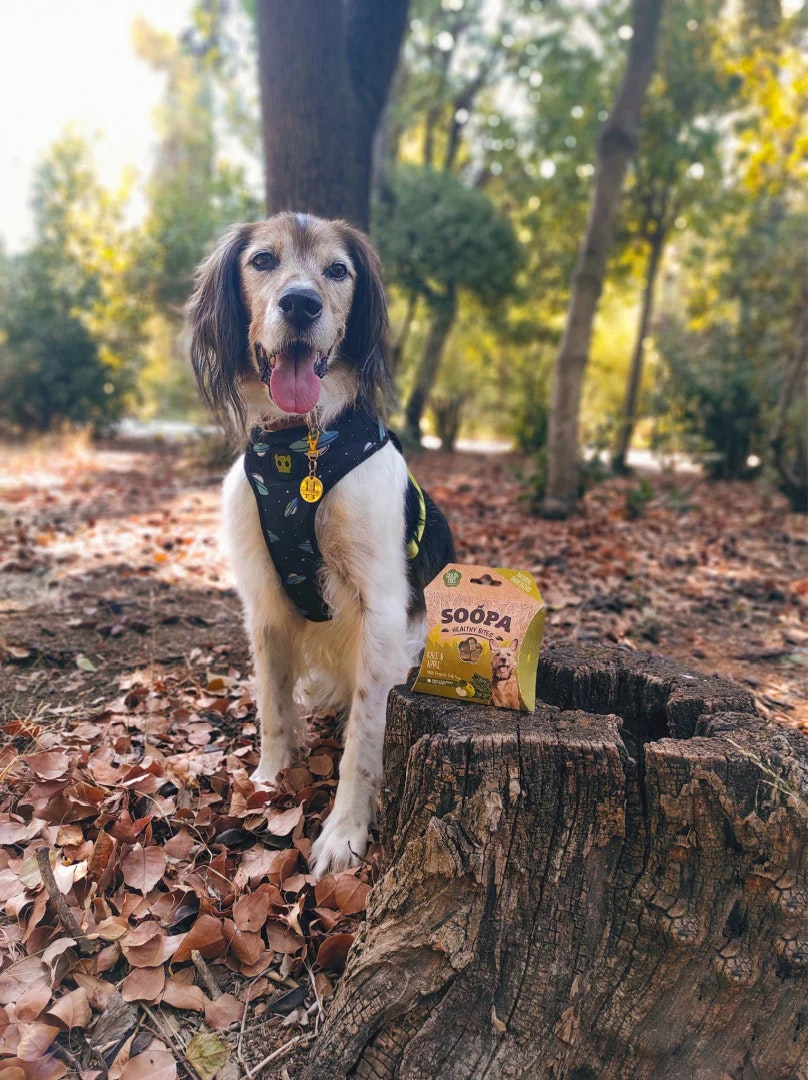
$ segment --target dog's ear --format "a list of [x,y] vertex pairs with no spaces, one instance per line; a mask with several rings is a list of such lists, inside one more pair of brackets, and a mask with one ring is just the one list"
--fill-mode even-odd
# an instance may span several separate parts
[[188,305],[188,313],[191,332],[191,359],[198,386],[205,402],[230,430],[245,415],[240,386],[241,378],[249,371],[248,350],[248,318],[242,294],[239,258],[249,238],[251,225],[235,225],[227,232],[214,251],[198,269],[195,291]]
[[356,282],[345,337],[340,347],[341,354],[354,365],[358,375],[359,399],[365,406],[381,408],[383,414],[392,406],[394,399],[394,387],[388,360],[388,324],[387,307],[379,258],[369,241],[360,231],[346,224],[341,224],[342,234],[356,271]]
[[519,640],[518,638],[514,638],[510,644],[510,648],[514,650],[518,649]]

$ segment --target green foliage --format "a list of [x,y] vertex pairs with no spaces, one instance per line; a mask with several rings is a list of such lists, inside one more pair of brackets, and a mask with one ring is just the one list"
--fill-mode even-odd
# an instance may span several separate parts
[[132,392],[141,356],[144,310],[128,286],[131,238],[122,225],[124,200],[111,198],[98,184],[87,144],[70,133],[54,145],[38,170],[34,183],[35,241],[29,252],[5,262],[0,310],[0,416],[7,423],[24,429],[47,430],[67,422],[103,427],[120,415]]
[[[754,455],[765,461],[769,455],[768,433],[773,428],[780,389],[798,338],[803,299],[804,255],[794,238],[805,235],[808,218],[803,212],[790,211],[777,200],[758,207],[753,214],[736,222],[739,230],[731,232],[718,251],[698,248],[693,255],[696,282],[688,304],[689,322],[681,317],[668,317],[659,332],[659,347],[665,361],[657,391],[657,410],[667,415],[676,414],[680,427],[700,438],[712,476],[749,477],[748,457]],[[797,454],[805,439],[805,398],[803,385],[789,404],[784,436]]]
[[549,379],[542,369],[532,372],[532,378],[526,377],[520,388],[519,396],[514,408],[512,430],[516,446],[524,454],[534,454],[543,450],[547,442],[550,410],[549,391]]
[[196,26],[177,40],[158,32],[142,21],[136,23],[135,44],[140,57],[166,76],[166,90],[157,120],[161,138],[158,158],[148,184],[149,208],[143,231],[140,264],[141,280],[161,314],[177,320],[191,291],[194,270],[220,234],[231,222],[261,217],[261,207],[246,181],[244,169],[219,159],[215,103],[215,75],[220,64],[221,12],[218,4],[197,4],[194,10]]
[[405,289],[420,295],[433,304],[450,288],[465,289],[487,307],[491,307],[512,291],[519,258],[518,244],[509,221],[497,211],[485,195],[470,189],[454,176],[431,169],[403,166],[388,176],[388,185],[374,221],[374,235],[390,278]]
[[[164,95],[156,120],[160,141],[157,160],[147,184],[148,210],[139,238],[137,260],[138,288],[152,308],[147,362],[141,382],[146,412],[182,416],[199,414],[199,401],[186,356],[187,343],[181,333],[184,306],[192,291],[194,271],[225,229],[234,222],[262,218],[264,209],[247,181],[245,168],[223,158],[220,147],[227,137],[249,136],[252,147],[258,144],[257,125],[245,119],[236,63],[237,46],[232,37],[225,0],[196,0],[191,12],[191,25],[177,38],[158,32],[141,19],[135,23],[135,45],[138,55],[166,78]],[[255,56],[247,59],[254,66]]]
[[654,490],[646,477],[642,477],[638,483],[628,488],[625,493],[625,500],[626,516],[628,520],[635,520],[642,517],[648,504],[654,498]]

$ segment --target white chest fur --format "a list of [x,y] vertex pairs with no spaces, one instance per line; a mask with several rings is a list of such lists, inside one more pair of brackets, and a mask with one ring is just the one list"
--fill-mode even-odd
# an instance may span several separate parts
[[408,593],[405,546],[405,500],[407,473],[403,458],[391,443],[349,472],[324,498],[316,518],[316,533],[323,560],[322,592],[334,616],[330,622],[312,623],[296,613],[283,590],[263,536],[255,498],[239,458],[226,477],[223,490],[223,542],[243,604],[255,662],[257,702],[261,726],[261,759],[253,778],[269,785],[305,740],[304,712],[333,708],[349,710],[336,804],[313,848],[314,872],[347,867],[364,853],[380,775],[387,694],[392,686],[403,680],[423,644],[423,623],[407,624]]

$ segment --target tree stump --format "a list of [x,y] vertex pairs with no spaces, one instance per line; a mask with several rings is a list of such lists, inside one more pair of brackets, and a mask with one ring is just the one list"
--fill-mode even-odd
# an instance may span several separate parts
[[652,1078],[656,1080],[795,1080],[808,1074],[808,738],[759,719],[749,695],[736,684],[681,668],[667,660],[614,647],[583,647],[560,641],[546,647],[538,675],[539,703],[533,715],[508,712],[394,690],[389,701],[383,800],[384,868],[314,1053],[312,1073],[316,1079],[428,1080]]

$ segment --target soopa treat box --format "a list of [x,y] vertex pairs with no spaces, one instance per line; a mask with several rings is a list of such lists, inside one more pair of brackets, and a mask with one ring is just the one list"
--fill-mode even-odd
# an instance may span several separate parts
[[463,699],[504,708],[532,711],[535,705],[536,676],[546,611],[540,592],[532,575],[524,571],[450,563],[425,589],[428,632],[421,666],[412,690],[458,700]]

